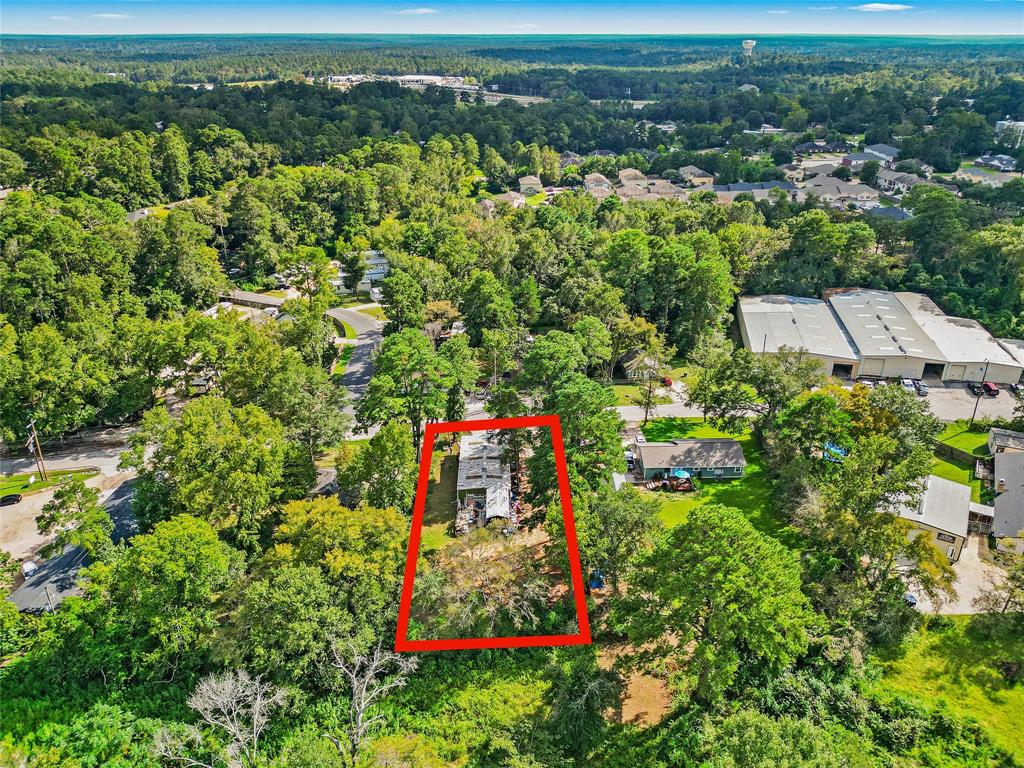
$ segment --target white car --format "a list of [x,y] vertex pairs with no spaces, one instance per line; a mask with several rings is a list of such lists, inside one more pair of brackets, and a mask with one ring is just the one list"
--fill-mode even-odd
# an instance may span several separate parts
[[916,394],[917,392],[916,388],[912,379],[906,378],[901,378],[900,383],[903,389],[911,393]]

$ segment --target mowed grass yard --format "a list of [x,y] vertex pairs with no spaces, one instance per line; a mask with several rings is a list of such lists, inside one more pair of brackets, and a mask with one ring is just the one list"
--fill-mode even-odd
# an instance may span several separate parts
[[[1024,762],[1024,684],[1010,685],[992,664],[994,660],[1024,659],[1024,633],[1007,626],[995,633],[984,633],[977,620],[967,616],[954,616],[952,628],[923,630],[912,637],[899,651],[888,658],[879,659],[885,672],[880,683],[886,691],[911,695],[931,705],[943,700],[953,713],[975,719],[984,726],[996,743],[1012,753],[1018,762]],[[1008,620],[995,616],[995,621],[1002,623]]]
[[968,420],[959,420],[947,425],[944,430],[938,437],[938,441],[980,457],[988,455],[988,449],[987,445],[988,431],[970,430]]
[[948,480],[971,487],[971,501],[980,502],[981,481],[973,476],[973,467],[965,462],[939,457],[933,457],[931,473]]
[[443,450],[435,450],[432,456],[431,475],[427,491],[420,545],[420,551],[425,552],[437,550],[452,540],[449,531],[455,520],[456,502],[456,488],[458,473],[458,455],[457,448],[455,453],[450,454]]
[[781,541],[795,550],[800,546],[800,537],[781,513],[774,508],[771,502],[770,486],[764,470],[762,452],[749,430],[737,435],[722,432],[698,418],[663,418],[652,420],[642,431],[649,442],[685,438],[735,438],[741,444],[747,464],[744,476],[739,480],[701,481],[699,491],[688,493],[653,492],[662,500],[661,519],[666,526],[671,527],[684,522],[690,510],[705,504],[720,504],[736,508],[743,512],[756,529]]

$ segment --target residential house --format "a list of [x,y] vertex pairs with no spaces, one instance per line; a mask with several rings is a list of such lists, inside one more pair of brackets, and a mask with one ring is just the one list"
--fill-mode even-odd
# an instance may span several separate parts
[[[388,258],[378,250],[366,250],[363,254],[366,265],[366,271],[354,290],[358,293],[370,292],[373,287],[381,282],[390,272],[390,266]],[[337,278],[329,281],[336,292],[342,294],[351,293],[345,286],[343,282],[345,275],[338,262],[333,263],[339,269]]]
[[759,128],[755,129],[744,130],[743,133],[747,134],[766,135],[776,135],[786,133],[785,129],[772,126],[771,124],[763,123]]
[[978,167],[990,168],[997,171],[1006,172],[1013,172],[1016,168],[1016,159],[1008,155],[1002,154],[993,155],[986,154],[979,157],[974,160],[974,165]]
[[658,477],[665,478],[682,472],[704,479],[735,479],[743,476],[747,463],[740,443],[733,439],[680,439],[663,442],[649,442],[637,443],[632,449],[635,459],[635,474],[644,480],[650,480]]
[[845,155],[842,159],[842,165],[849,168],[854,172],[859,172],[863,167],[864,163],[871,161],[876,161],[881,163],[882,159],[876,154],[865,152],[858,152]]
[[459,461],[456,488],[456,532],[465,533],[471,528],[485,525],[494,519],[509,521],[514,519],[511,497],[512,485],[510,467],[502,459],[503,447],[491,441],[486,431],[475,431],[463,434],[459,446]]
[[835,206],[845,207],[851,203],[860,207],[870,207],[878,202],[879,196],[879,191],[859,182],[848,182],[832,177],[818,175],[813,177],[806,182],[798,199],[804,199],[807,195],[812,193],[822,200]]
[[1007,451],[1015,451],[1020,452],[1024,451],[1024,433],[1010,430],[992,427],[989,431],[987,442],[989,452],[992,456]]
[[503,203],[509,205],[514,209],[518,209],[524,207],[526,204],[526,200],[524,195],[518,192],[513,191],[509,191],[499,195],[497,195],[492,199],[497,203]]
[[1024,142],[1024,121],[1016,121],[1005,119],[1006,120],[996,121],[994,128],[994,134],[997,141],[1002,144],[1014,148],[1019,148]]
[[748,83],[744,83],[737,88],[742,92],[746,93],[750,92],[759,93],[760,90],[758,86]]
[[657,362],[643,351],[634,347],[620,357],[616,364],[622,369],[625,378],[631,381],[646,381],[655,375],[658,369]]
[[996,171],[984,170],[977,168],[960,168],[954,174],[954,178],[964,180],[994,188],[998,188],[1018,177],[1008,173]]
[[874,144],[864,148],[864,152],[875,156],[875,158],[880,160],[884,166],[891,168],[896,162],[899,157],[900,153],[899,149],[890,145],[884,144]]
[[563,168],[570,165],[574,165],[578,166],[583,159],[582,156],[574,152],[568,150],[561,153],[559,157],[560,167]]
[[892,194],[903,194],[907,192],[914,186],[925,181],[914,174],[901,173],[885,168],[879,170],[877,178],[877,186],[883,193]]
[[682,180],[692,186],[699,186],[713,184],[714,180],[714,175],[692,165],[687,165],[679,169],[679,173]]
[[995,496],[993,504],[994,511],[991,534],[999,540],[999,549],[1006,550],[1024,551],[1024,472],[1024,451],[1010,451],[994,454],[994,486]]
[[677,129],[676,123],[671,121],[665,121],[655,125],[656,128],[662,132],[670,135],[676,133]]
[[787,180],[795,182],[803,180],[805,174],[805,170],[802,166],[792,163],[780,166]]
[[625,168],[618,171],[618,181],[622,184],[634,182],[645,182],[647,179],[646,175],[642,172],[634,168]]
[[816,176],[830,176],[839,166],[833,163],[821,163],[821,164],[810,166],[804,165],[804,178],[807,179]]
[[586,155],[589,157],[604,157],[613,158],[617,156],[615,152],[608,150],[599,149],[591,151]]
[[963,545],[967,538],[971,490],[969,486],[958,483],[930,474],[924,481],[924,487],[916,504],[909,501],[899,509],[899,516],[912,522],[916,529],[910,536],[929,535],[937,546],[953,564],[959,560]]
[[477,208],[481,216],[488,219],[493,217],[496,207],[494,200],[487,198],[485,198],[478,201]]
[[525,196],[531,196],[544,192],[544,187],[539,177],[532,175],[528,175],[523,177],[519,178],[518,182],[519,186],[519,192]]
[[587,191],[591,191],[595,189],[602,188],[611,190],[611,182],[602,174],[594,172],[595,173],[589,173],[584,176],[584,186]]

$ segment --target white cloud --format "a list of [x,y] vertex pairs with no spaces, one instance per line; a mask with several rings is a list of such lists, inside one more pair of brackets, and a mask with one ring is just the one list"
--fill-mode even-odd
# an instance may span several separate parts
[[767,12],[768,14],[779,15],[784,15],[789,13],[789,11],[787,10],[768,10]]
[[131,18],[129,15],[117,13],[98,13],[94,14],[90,14],[89,18],[108,20],[122,20]]
[[50,21],[70,21],[72,17],[60,15],[52,15],[47,17]]
[[864,12],[891,12],[911,10],[914,7],[910,5],[887,3],[868,3],[852,7],[849,9]]
[[422,7],[424,8],[417,8],[403,9],[398,11],[384,12],[396,15],[430,15],[440,13],[437,9]]

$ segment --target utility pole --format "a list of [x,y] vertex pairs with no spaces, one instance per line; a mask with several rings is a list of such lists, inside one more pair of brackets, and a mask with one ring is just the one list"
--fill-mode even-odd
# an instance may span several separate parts
[[[970,423],[970,427],[973,427],[977,413],[979,403],[983,392],[981,392],[976,396],[976,400]],[[987,373],[990,361],[986,360],[982,380],[983,383],[987,378]]]
[[47,481],[48,477],[46,470],[40,443],[35,425],[34,419],[28,424],[29,436],[26,446],[33,454],[42,479]]

